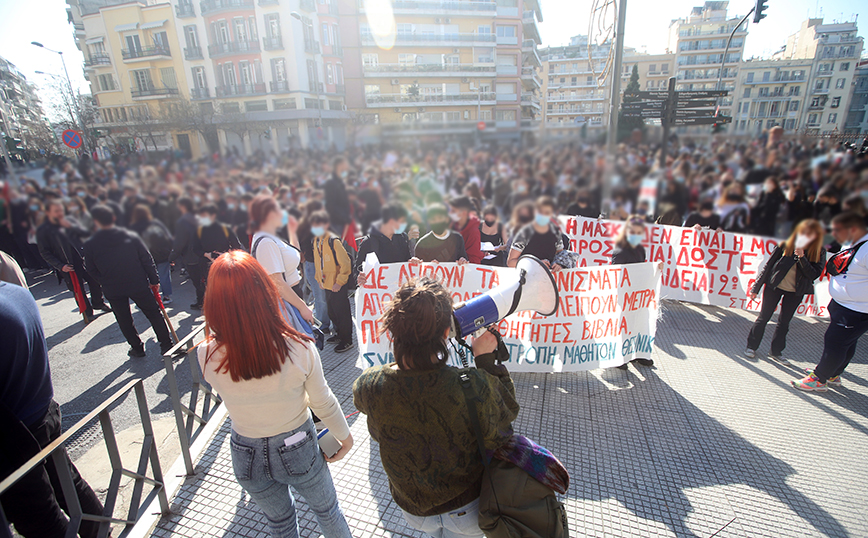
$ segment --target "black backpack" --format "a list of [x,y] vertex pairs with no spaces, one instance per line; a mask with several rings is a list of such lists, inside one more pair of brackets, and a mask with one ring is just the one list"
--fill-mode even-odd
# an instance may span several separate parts
[[142,234],[142,239],[147,247],[155,263],[162,263],[168,260],[173,248],[173,238],[166,228],[157,222],[150,222]]

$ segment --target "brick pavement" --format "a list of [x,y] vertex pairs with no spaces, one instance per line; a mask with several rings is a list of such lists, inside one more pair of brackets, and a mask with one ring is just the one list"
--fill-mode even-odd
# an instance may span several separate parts
[[[513,374],[521,409],[515,428],[553,451],[570,470],[572,481],[565,499],[572,536],[785,537],[868,537],[868,518],[864,503],[868,490],[868,342],[862,341],[841,387],[823,395],[799,393],[788,385],[803,367],[813,366],[820,353],[826,321],[798,318],[792,323],[787,354],[795,366],[785,367],[765,359],[774,325],[770,324],[756,360],[741,355],[753,315],[732,310],[677,303],[664,303],[656,344],[654,369],[632,366],[626,371],[611,369],[569,374]],[[160,520],[152,536],[269,536],[265,520],[247,494],[235,482],[229,454],[228,420],[212,439],[198,463],[200,474],[188,480],[172,502],[173,515]],[[331,466],[339,498],[355,536],[422,536],[405,525],[400,510],[391,499],[375,443],[368,436],[364,416],[356,415],[350,422],[356,446],[345,460]],[[322,356],[327,378],[347,414],[354,411],[350,386],[358,374],[352,353],[336,355],[327,350]],[[314,519],[302,499],[298,500],[299,520],[304,538],[320,536]]]

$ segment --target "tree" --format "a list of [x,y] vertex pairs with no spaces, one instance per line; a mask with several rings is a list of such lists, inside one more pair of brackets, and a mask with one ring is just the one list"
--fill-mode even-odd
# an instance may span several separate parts
[[639,129],[644,133],[646,129],[643,119],[634,117],[625,117],[623,106],[625,104],[638,102],[640,99],[637,95],[640,90],[639,81],[638,66],[634,64],[629,82],[625,89],[621,107],[619,111],[618,126],[618,133],[617,140],[622,141],[629,138],[635,129]]

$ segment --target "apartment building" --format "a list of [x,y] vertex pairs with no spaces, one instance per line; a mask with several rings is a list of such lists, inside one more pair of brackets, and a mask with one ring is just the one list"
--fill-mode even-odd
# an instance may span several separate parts
[[5,136],[20,140],[22,149],[31,149],[29,142],[35,138],[44,138],[51,130],[44,116],[40,99],[33,84],[29,83],[24,75],[19,71],[15,65],[0,56],[0,128]]
[[749,60],[742,62],[739,68],[739,77],[734,93],[733,121],[729,133],[736,134],[759,135],[763,130],[779,125],[789,134],[805,128],[811,107],[812,97],[809,90],[813,64],[811,60],[798,59],[794,60],[771,59],[769,60]]
[[800,59],[811,60],[812,66],[809,85],[810,97],[809,108],[804,128],[814,133],[831,134],[843,132],[848,115],[854,77],[863,47],[863,38],[858,36],[858,30],[855,22],[824,24],[822,18],[804,20],[799,31],[789,36],[785,49],[777,55],[783,59]]
[[622,75],[621,86],[622,94],[630,80],[634,65],[638,69],[640,91],[659,91],[668,89],[668,79],[676,75],[674,68],[677,55],[671,53],[663,54],[642,54],[632,53],[628,55],[626,51],[622,61]]
[[[734,90],[747,34],[747,23],[736,31],[725,57],[723,57],[729,37],[740,21],[741,17],[728,18],[727,10],[729,2],[725,1],[706,1],[702,7],[694,7],[687,18],[673,20],[669,26],[668,50],[675,53],[677,74],[676,90],[712,90],[717,89]],[[721,115],[731,116],[732,112],[732,93],[721,101]],[[681,133],[706,129],[704,127],[678,128]],[[722,78],[718,88],[718,78]]]
[[[857,65],[854,74],[851,97],[845,127],[845,132],[856,135],[868,136],[868,60],[861,60]],[[858,138],[853,141],[860,142],[862,141]]]
[[541,40],[537,23],[543,19],[538,0],[399,0],[391,3],[391,14],[381,9],[369,14],[363,1],[356,5],[358,25],[344,32],[344,53],[348,66],[346,77],[348,107],[356,113],[361,135],[400,136],[410,134],[454,135],[458,138],[478,135],[487,138],[520,139],[522,132],[534,131],[541,108],[539,92],[542,82],[537,73],[541,63],[536,50]]

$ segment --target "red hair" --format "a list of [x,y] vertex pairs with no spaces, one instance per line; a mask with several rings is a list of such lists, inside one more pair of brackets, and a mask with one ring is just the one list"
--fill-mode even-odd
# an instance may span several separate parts
[[217,344],[211,353],[222,347],[225,353],[216,370],[229,373],[233,381],[263,378],[279,372],[289,352],[287,337],[301,343],[312,340],[288,325],[281,314],[279,293],[276,286],[257,260],[244,251],[236,250],[225,253],[216,259],[210,268],[203,310],[206,320],[206,334]]
[[266,195],[257,195],[251,203],[248,210],[249,216],[249,227],[250,233],[254,233],[260,230],[264,221],[272,211],[280,211],[277,201],[273,197]]

